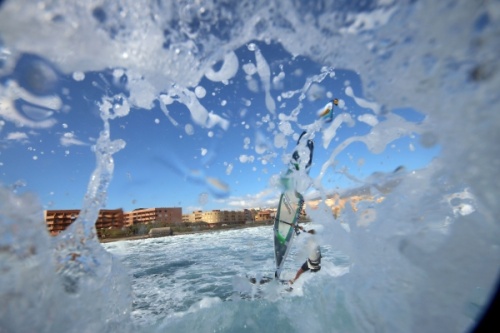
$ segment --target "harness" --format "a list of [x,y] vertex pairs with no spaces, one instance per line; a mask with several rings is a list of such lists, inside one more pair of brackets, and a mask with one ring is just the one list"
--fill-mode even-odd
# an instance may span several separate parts
[[321,256],[317,259],[319,260],[314,260],[314,261],[309,259],[309,258],[307,259],[308,267],[310,268],[311,272],[316,272],[320,270],[321,268],[320,264],[321,262]]

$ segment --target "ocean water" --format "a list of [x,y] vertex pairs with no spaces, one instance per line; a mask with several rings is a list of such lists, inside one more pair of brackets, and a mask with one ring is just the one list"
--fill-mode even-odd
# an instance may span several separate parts
[[[499,1],[318,1],[241,1],[230,3],[215,1],[49,1],[11,0],[0,4],[0,164],[2,180],[0,191],[0,332],[467,332],[474,327],[494,293],[499,274],[500,234],[498,197],[500,185],[499,49],[500,7]],[[307,208],[325,255],[323,269],[317,275],[305,275],[290,294],[270,282],[259,289],[247,284],[246,274],[266,275],[273,266],[268,227],[100,245],[93,228],[99,209],[107,205],[108,191],[121,165],[116,153],[134,144],[125,140],[128,130],[115,122],[135,122],[134,111],[160,107],[167,121],[172,122],[171,104],[182,104],[190,120],[182,125],[187,136],[199,128],[227,131],[230,123],[226,114],[210,112],[200,101],[205,89],[199,85],[203,77],[239,90],[234,74],[242,69],[251,79],[244,85],[262,101],[258,119],[246,125],[257,134],[255,154],[267,162],[268,155],[261,153],[269,146],[278,152],[295,133],[292,128],[319,130],[317,124],[299,117],[308,97],[329,95],[316,87],[335,77],[336,69],[355,73],[353,82],[344,82],[343,94],[366,111],[355,117],[345,112],[337,113],[329,127],[316,134],[316,145],[327,150],[327,155],[314,155],[317,172],[309,182],[313,197],[322,200],[332,193],[349,194],[370,193],[382,201],[360,203],[355,211],[346,208],[337,221],[324,202]],[[59,149],[71,156],[70,145],[84,145],[83,138],[65,128],[67,116],[75,116],[95,140],[91,141],[96,164],[88,169],[65,163],[66,170],[79,170],[71,179],[71,194],[80,193],[82,213],[67,231],[51,239],[43,222],[43,198],[53,195],[45,171],[64,162],[53,157]],[[440,147],[440,155],[416,171],[368,172],[351,189],[338,188],[328,175],[334,174],[354,178],[346,170],[335,169],[342,152],[359,143],[370,157],[395,148],[397,138],[416,136],[423,147]],[[305,59],[319,69],[290,91],[279,88],[282,76],[294,78],[297,71],[269,72],[270,57],[259,49],[276,43],[290,59]],[[216,179],[190,174],[187,168],[167,160],[185,178],[203,185],[214,197],[225,197],[227,190]],[[292,275],[303,259],[301,250],[303,238],[299,238],[284,273]],[[97,77],[91,94],[71,94],[73,85],[87,77]],[[21,158],[21,150],[11,149],[12,140],[27,148],[29,160],[42,162],[34,167]],[[398,111],[409,107],[424,116],[417,121],[398,116]],[[344,135],[340,129],[362,122],[368,131]],[[252,55],[252,66],[244,66],[235,60],[243,49]],[[72,112],[67,103],[76,100],[81,112]],[[261,131],[272,137],[268,142],[258,142]],[[248,157],[248,149],[242,144],[239,155]],[[6,170],[23,175],[13,181]],[[33,183],[44,190],[25,191]],[[221,62],[218,72],[211,65]],[[44,143],[43,151],[34,142]]]
[[[318,274],[305,274],[295,283],[292,291],[287,290],[288,286],[273,281],[262,285],[250,283],[249,278],[253,277],[259,280],[266,277],[273,277],[275,268],[273,253],[272,226],[262,226],[240,229],[134,241],[123,241],[105,244],[104,247],[120,260],[128,270],[131,279],[133,300],[131,316],[133,322],[143,329],[159,326],[169,330],[178,331],[177,325],[187,325],[183,329],[209,332],[213,330],[227,329],[231,331],[246,330],[251,331],[266,330],[268,324],[258,323],[255,318],[234,318],[230,315],[221,317],[222,323],[202,325],[188,321],[182,318],[199,315],[205,309],[213,307],[224,313],[229,309],[240,306],[251,309],[257,304],[261,305],[260,313],[266,307],[279,307],[281,302],[296,302],[304,297],[309,298],[310,284],[322,283],[328,280],[332,281],[349,272],[349,262],[347,256],[329,246],[323,246],[323,268]],[[295,242],[282,278],[291,279],[305,260],[307,243],[318,237],[302,232]],[[309,224],[307,228],[314,228],[313,224]],[[258,311],[250,316],[257,316]]]

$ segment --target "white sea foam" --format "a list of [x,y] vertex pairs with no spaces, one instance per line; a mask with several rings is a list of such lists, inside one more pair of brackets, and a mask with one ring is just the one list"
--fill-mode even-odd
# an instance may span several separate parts
[[[138,241],[129,241],[105,244],[105,248],[120,258],[129,269],[134,278],[132,287],[137,298],[136,306],[131,315],[142,325],[150,325],[162,317],[167,326],[170,319],[187,316],[205,309],[219,309],[224,312],[234,302],[226,302],[232,300],[237,304],[243,299],[255,299],[261,302],[269,302],[278,299],[301,296],[310,284],[314,283],[315,277],[306,275],[298,282],[294,292],[290,294],[282,292],[284,288],[273,284],[263,285],[263,289],[251,284],[246,276],[259,277],[269,276],[274,266],[272,254],[267,247],[272,245],[272,240],[269,236],[270,226],[192,235],[186,235]],[[322,252],[326,269],[317,276],[333,278],[348,274],[347,258],[325,246]],[[306,238],[299,238],[298,245],[290,255],[290,260],[286,267],[285,277],[291,278],[295,270],[305,260],[304,253],[299,252]],[[338,259],[343,259],[342,265],[333,263]],[[169,256],[165,258],[164,251],[169,251]]]

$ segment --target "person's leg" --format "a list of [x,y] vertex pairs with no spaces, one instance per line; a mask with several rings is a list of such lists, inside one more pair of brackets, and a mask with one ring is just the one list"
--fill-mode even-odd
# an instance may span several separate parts
[[292,280],[288,281],[292,284],[297,280],[304,271],[301,267],[297,272],[295,278],[293,278]]
[[289,281],[292,284],[300,277],[302,273],[308,270],[309,270],[309,268],[306,261],[297,272],[295,278]]

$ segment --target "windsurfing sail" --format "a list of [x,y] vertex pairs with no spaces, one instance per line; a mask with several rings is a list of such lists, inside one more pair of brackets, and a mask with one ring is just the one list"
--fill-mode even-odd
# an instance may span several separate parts
[[298,221],[304,202],[302,195],[294,190],[290,190],[282,193],[274,222],[274,245],[276,269],[275,274],[275,278],[279,279],[283,265],[290,249],[293,237],[294,237],[295,231],[298,225]]

